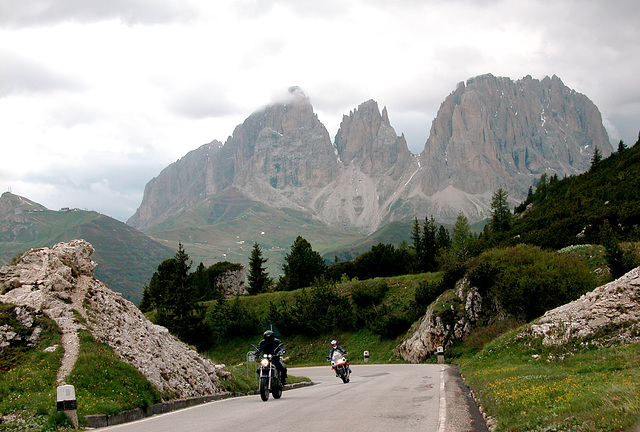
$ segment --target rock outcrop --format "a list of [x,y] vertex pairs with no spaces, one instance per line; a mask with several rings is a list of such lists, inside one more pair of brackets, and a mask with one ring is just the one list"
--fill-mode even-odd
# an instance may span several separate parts
[[[50,317],[62,329],[63,361],[57,377],[62,384],[72,369],[78,354],[79,346],[78,329],[89,330],[96,340],[108,344],[122,360],[133,365],[163,394],[181,398],[219,393],[219,375],[227,374],[209,360],[202,358],[198,353],[168,333],[167,329],[150,323],[136,307],[93,277],[93,272],[96,265],[91,259],[94,248],[84,240],[75,240],[68,243],[60,243],[50,248],[33,249],[23,254],[16,264],[0,268],[1,302],[15,305],[18,316],[25,307],[36,313],[40,311]],[[79,323],[75,316],[76,311],[85,319],[85,324]]]
[[245,284],[246,276],[246,269],[244,266],[238,270],[229,270],[222,273],[215,278],[214,285],[220,288],[225,298],[231,298],[236,296],[249,294]]
[[[420,319],[416,326],[398,346],[394,352],[407,361],[413,363],[419,363],[436,353],[438,346],[446,350],[456,341],[461,340],[470,334],[473,325],[479,320],[482,309],[482,300],[476,288],[471,286],[468,279],[464,278],[457,283],[453,293],[447,292],[442,295],[428,307],[426,314]],[[460,307],[456,308],[446,298],[454,294],[459,300]]]
[[[588,343],[595,339],[594,343],[602,345],[621,345],[640,342],[640,266],[616,280],[597,288],[574,301],[556,308],[547,312],[520,335],[541,338],[544,346],[558,346],[567,344],[571,342]],[[594,338],[599,334],[606,336]]]
[[[529,325],[517,336],[540,338],[544,346],[562,346],[570,344],[594,344],[598,346],[616,346],[640,342],[640,266],[617,280],[601,286],[573,301],[549,311]],[[446,349],[456,341],[462,340],[470,334],[473,325],[477,323],[482,313],[482,299],[477,290],[464,278],[456,284],[455,292],[446,292],[430,305],[425,314],[396,349],[396,353],[407,361],[414,363],[423,361],[435,353],[439,345]]]
[[305,212],[331,226],[369,234],[387,222],[433,215],[438,222],[454,222],[461,209],[472,222],[485,218],[489,214],[492,195],[499,188],[506,189],[513,203],[520,202],[543,173],[561,177],[587,171],[596,146],[605,158],[612,150],[597,107],[585,96],[570,89],[556,76],[539,81],[527,76],[519,81],[484,74],[462,83],[444,101],[432,125],[429,138],[419,157],[410,154],[403,136],[398,136],[391,125],[386,107],[380,112],[375,101],[367,101],[343,118],[334,143],[315,113],[307,96],[297,87],[290,88],[290,100],[269,106],[250,115],[221,147],[208,144],[168,167],[147,185],[142,203],[128,223],[144,230],[178,215],[186,207],[212,202],[215,212],[206,216],[208,224],[218,217],[230,218],[237,214],[220,208],[230,201],[237,207],[240,195],[247,201]]

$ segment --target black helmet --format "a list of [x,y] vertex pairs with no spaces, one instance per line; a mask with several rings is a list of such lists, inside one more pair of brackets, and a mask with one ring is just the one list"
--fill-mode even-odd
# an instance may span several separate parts
[[264,339],[267,340],[273,340],[274,338],[274,332],[270,330],[266,330],[263,334]]

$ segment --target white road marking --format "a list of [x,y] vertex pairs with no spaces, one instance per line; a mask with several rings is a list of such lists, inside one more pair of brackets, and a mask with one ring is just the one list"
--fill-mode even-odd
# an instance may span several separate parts
[[445,368],[443,367],[440,373],[440,393],[439,416],[439,423],[438,432],[445,432],[446,416],[446,404],[445,385],[444,374]]

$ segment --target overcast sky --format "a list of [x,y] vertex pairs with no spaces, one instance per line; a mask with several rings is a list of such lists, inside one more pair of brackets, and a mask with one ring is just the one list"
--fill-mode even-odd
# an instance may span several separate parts
[[566,85],[588,96],[600,109],[611,140],[634,144],[640,127],[640,3],[636,0],[512,0],[508,1],[480,0],[317,0],[0,0],[0,187],[54,209],[74,207],[98,211],[125,222],[141,203],[144,185],[168,165],[194,149],[215,139],[225,142],[235,127],[253,112],[274,101],[293,84],[302,88],[333,139],[343,116],[369,98],[388,108],[390,120],[398,135],[404,133],[412,153],[421,153],[440,103],[463,81],[486,72],[518,80],[527,75],[540,79],[557,74]]

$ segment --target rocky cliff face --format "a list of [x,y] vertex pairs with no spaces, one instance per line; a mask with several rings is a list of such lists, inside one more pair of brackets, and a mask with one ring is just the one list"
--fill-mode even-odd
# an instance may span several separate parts
[[417,160],[409,151],[404,137],[398,137],[390,124],[386,108],[380,111],[376,102],[371,100],[362,104],[348,116],[344,116],[336,136],[335,144],[336,152],[339,162],[339,170],[335,178],[314,197],[311,208],[318,218],[330,225],[343,229],[359,230],[365,233],[373,232],[388,215],[397,198],[396,193],[401,190],[418,168]]
[[[473,326],[480,318],[482,311],[482,299],[476,288],[470,285],[468,279],[464,278],[456,284],[455,294],[463,306],[460,310],[454,308],[441,310],[437,308],[443,303],[440,298],[428,307],[426,314],[419,320],[417,325],[399,345],[396,349],[396,354],[411,363],[419,363],[436,353],[438,346],[446,350],[455,342],[463,339],[469,335]],[[449,305],[445,300],[444,304]]]
[[[58,373],[58,382],[62,384],[72,369],[78,354],[79,346],[78,329],[85,328],[90,331],[96,340],[108,344],[121,359],[137,368],[162,394],[172,394],[179,398],[207,395],[219,392],[219,375],[225,374],[220,368],[168,333],[167,329],[150,323],[133,304],[112,291],[92,275],[96,264],[90,259],[94,248],[83,240],[75,240],[68,243],[60,243],[51,248],[32,249],[24,254],[16,265],[0,267],[0,302],[14,305],[16,316],[22,316],[25,324],[31,324],[38,313],[45,313],[62,329],[63,361]],[[2,327],[0,349],[15,340],[14,332]],[[35,329],[25,336],[28,344],[39,332]],[[75,318],[75,312],[80,313],[87,323],[83,325]]]
[[270,106],[249,116],[218,151],[201,148],[169,167],[147,185],[141,206],[128,223],[143,230],[177,214],[182,208],[220,196],[232,189],[250,200],[276,207],[301,210],[330,225],[367,234],[389,221],[432,215],[440,222],[453,222],[461,209],[472,222],[488,216],[492,194],[501,187],[508,191],[513,202],[520,202],[542,173],[561,176],[581,173],[588,169],[596,145],[605,157],[612,151],[599,111],[588,98],[568,88],[556,76],[538,81],[528,76],[519,81],[484,74],[461,84],[443,103],[432,125],[430,136],[419,158],[408,151],[404,137],[398,136],[390,123],[386,107],[380,112],[375,101],[364,102],[343,119],[333,145],[326,129],[314,113],[309,100],[299,88],[290,89],[290,101]]
[[215,140],[188,153],[182,158],[164,169],[158,176],[147,183],[143,197],[143,203],[128,221],[130,225],[139,228],[147,228],[149,220],[160,221],[184,208],[195,204],[202,200],[206,192],[206,185],[205,178],[207,166],[222,147],[222,143]]
[[208,190],[212,193],[229,184],[241,191],[250,199],[279,207],[295,208],[302,210],[307,209],[312,198],[337,175],[338,165],[328,132],[314,113],[308,98],[297,88],[290,88],[290,101],[281,105],[273,105],[250,116],[241,126],[237,127],[231,139],[224,146],[233,151],[234,176],[224,178],[214,175],[220,172],[212,166],[212,177],[216,179],[216,188]]
[[246,268],[242,267],[241,269],[233,271],[233,270],[226,271],[219,275],[215,279],[214,284],[222,289],[223,294],[225,298],[232,298],[241,295],[245,295],[249,294],[245,286],[246,274]]
[[514,198],[522,200],[533,180],[538,179],[542,173],[561,176],[581,173],[588,170],[595,146],[599,147],[605,157],[612,151],[598,108],[585,96],[567,88],[557,76],[539,81],[528,76],[518,81],[484,74],[459,84],[457,89],[445,99],[433,123],[429,138],[420,157],[421,165],[426,168],[421,181],[421,191],[430,196],[450,187],[472,194],[480,194],[506,187]]

